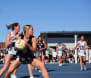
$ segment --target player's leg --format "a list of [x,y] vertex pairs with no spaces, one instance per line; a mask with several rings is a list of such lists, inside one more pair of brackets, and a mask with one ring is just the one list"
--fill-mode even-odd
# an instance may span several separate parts
[[82,56],[79,56],[80,63],[81,71],[83,71],[82,59]]
[[4,78],[10,78],[11,73],[17,68],[20,66],[21,62],[14,60],[16,61],[13,61],[8,70],[6,73]]
[[42,62],[36,59],[33,59],[32,64],[34,66],[38,68],[38,70],[39,68],[42,74],[43,78],[49,78],[47,71],[44,66]]

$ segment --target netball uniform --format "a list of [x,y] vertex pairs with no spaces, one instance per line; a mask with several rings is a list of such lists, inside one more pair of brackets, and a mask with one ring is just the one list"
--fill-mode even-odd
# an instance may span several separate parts
[[[33,62],[32,61],[35,57],[34,58],[34,53],[30,50],[28,46],[25,46],[23,50],[17,50],[16,59],[18,61],[20,61],[25,64],[27,63],[27,64],[31,62],[29,61]],[[32,46],[32,38],[34,38],[34,36],[30,36],[29,39],[30,40],[26,42],[31,46]],[[22,39],[24,39],[24,36],[22,36]]]
[[62,56],[67,56],[67,49],[66,49],[62,52]]
[[86,56],[86,51],[84,50],[85,46],[85,41],[81,42],[82,41],[79,41],[78,50],[78,55],[82,56]]
[[[44,48],[43,39],[41,42],[41,48]],[[45,48],[42,52],[42,56],[43,55],[47,54],[45,53],[46,49]]]
[[58,56],[62,56],[62,45],[60,46],[58,46],[57,50]]
[[43,40],[39,43],[38,41],[37,46],[37,52],[35,54],[36,57],[41,57],[39,56],[45,55],[45,50],[41,51],[39,50],[42,48],[44,48]]
[[[15,52],[14,47],[16,40],[17,39],[13,40],[11,44],[7,47],[5,54],[9,54],[16,55],[16,50]],[[9,33],[11,34],[10,40],[11,40],[15,37],[13,33],[14,32]],[[15,35],[18,36],[18,35],[19,34]]]

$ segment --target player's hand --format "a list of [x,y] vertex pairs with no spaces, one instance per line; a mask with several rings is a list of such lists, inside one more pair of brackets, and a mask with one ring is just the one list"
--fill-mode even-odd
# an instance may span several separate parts
[[44,50],[42,49],[41,47],[40,51]]

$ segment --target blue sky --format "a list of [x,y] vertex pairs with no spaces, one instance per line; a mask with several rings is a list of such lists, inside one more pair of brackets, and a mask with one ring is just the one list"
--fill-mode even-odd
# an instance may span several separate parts
[[36,37],[41,33],[39,32],[56,31],[91,31],[91,0],[0,0],[0,42],[3,41],[5,41],[6,35],[6,34],[11,31],[7,30],[5,25],[8,24],[10,24],[14,22],[19,22],[21,26],[21,31],[23,26],[23,25],[28,24],[29,24],[33,25],[34,29],[34,34]]

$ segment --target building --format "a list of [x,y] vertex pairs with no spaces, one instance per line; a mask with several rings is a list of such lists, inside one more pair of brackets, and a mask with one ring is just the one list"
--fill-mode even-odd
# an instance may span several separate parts
[[77,40],[80,40],[80,36],[83,35],[84,35],[85,39],[86,40],[89,47],[90,49],[91,47],[91,31],[61,31],[57,32],[43,32],[40,34],[47,43],[48,47],[50,47],[54,46],[55,47],[57,43],[60,43],[58,42],[66,44],[68,48],[73,48],[74,47]]
[[5,42],[0,42],[0,50],[3,49],[5,49]]
[[[51,46],[51,48],[55,48],[57,44],[58,43],[62,43],[66,45],[67,47],[68,48],[73,49],[75,46],[77,41],[80,40],[81,35],[82,35],[86,38],[85,39],[87,42],[89,49],[87,52],[87,61],[88,59],[91,63],[91,49],[90,51],[91,47],[91,31],[58,31],[54,32],[43,32],[40,34],[45,41],[47,42],[47,46],[50,48]],[[77,50],[75,54],[76,58],[76,62],[77,60]]]

